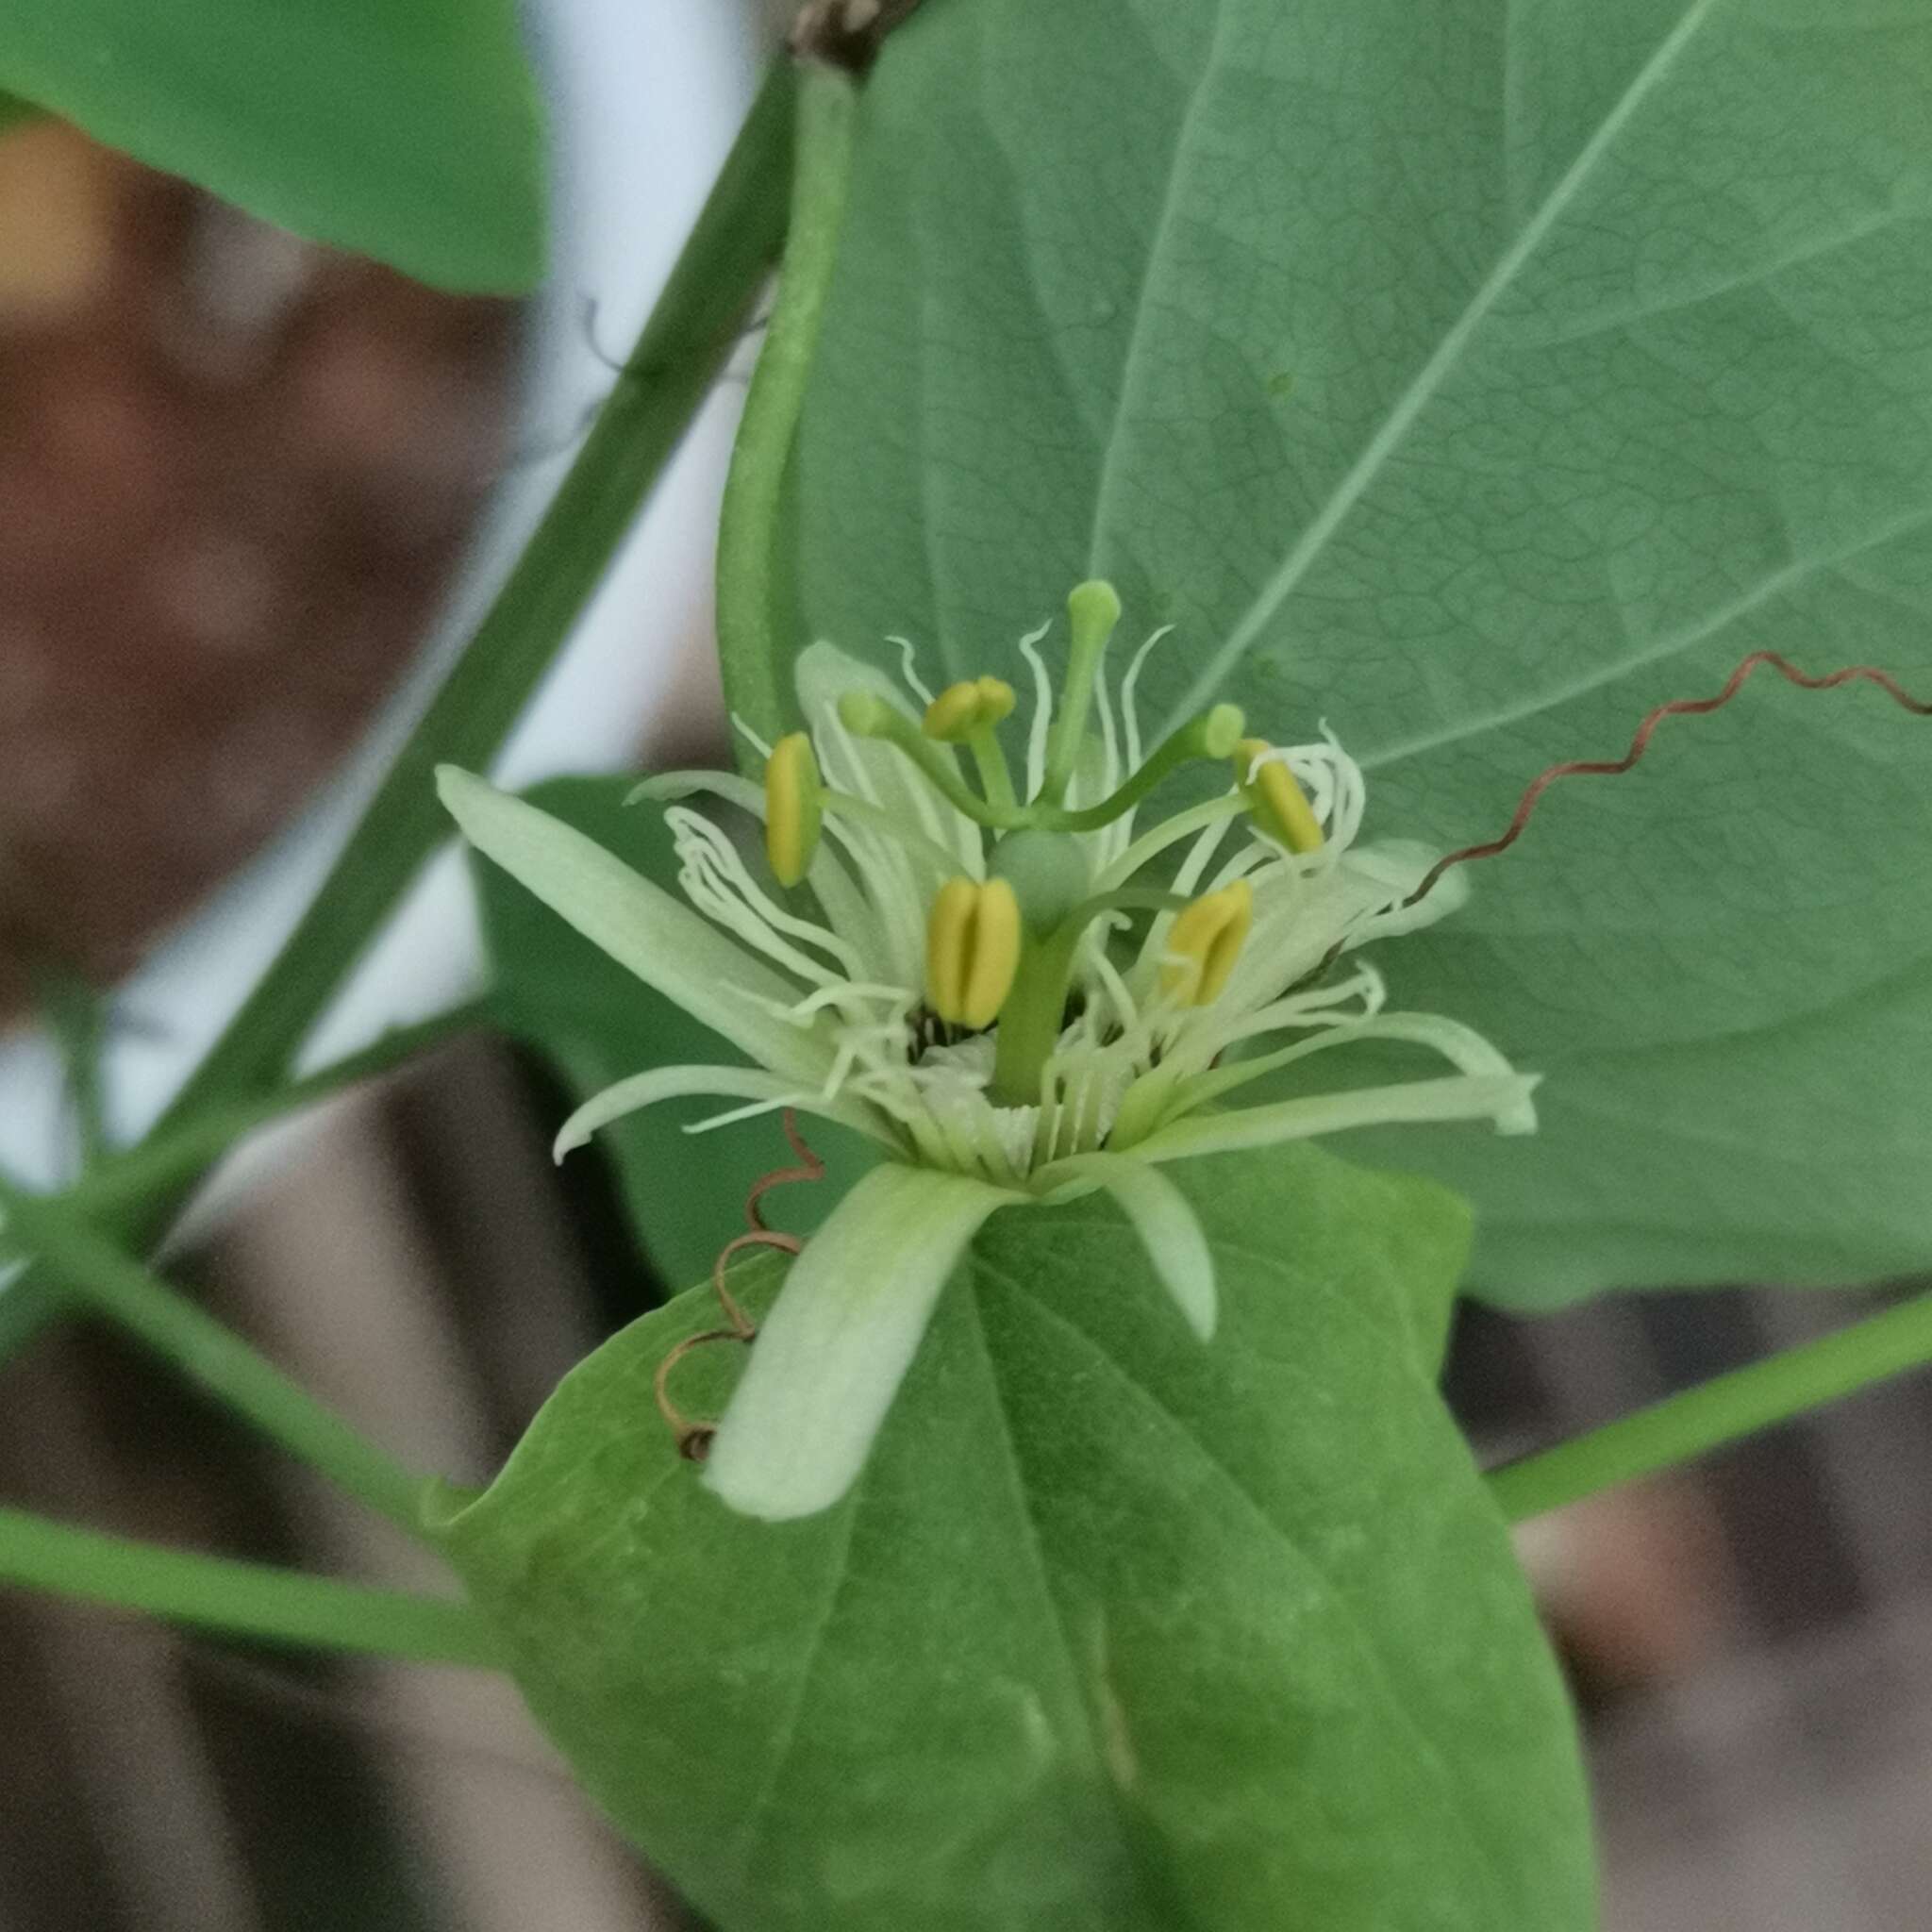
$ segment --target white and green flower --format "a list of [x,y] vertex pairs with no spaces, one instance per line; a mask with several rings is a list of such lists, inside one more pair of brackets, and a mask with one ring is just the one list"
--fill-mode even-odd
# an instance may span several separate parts
[[[707,772],[675,773],[639,788],[664,808],[681,862],[682,905],[572,827],[453,767],[440,773],[442,798],[472,842],[607,952],[758,1063],[648,1069],[583,1105],[558,1135],[558,1158],[609,1122],[654,1102],[703,1091],[739,1103],[706,1126],[784,1107],[819,1114],[871,1137],[890,1157],[850,1191],[794,1264],[721,1422],[704,1480],[735,1508],[772,1520],[807,1515],[838,1500],[859,1470],[955,1263],[993,1212],[1104,1189],[1126,1214],[1188,1324],[1211,1336],[1217,1300],[1210,1251],[1165,1162],[1376,1124],[1485,1118],[1505,1133],[1534,1129],[1533,1084],[1474,1032],[1443,1016],[1386,1010],[1381,975],[1355,951],[1434,922],[1462,902],[1459,874],[1409,904],[1431,856],[1408,844],[1360,845],[1362,772],[1332,740],[1279,748],[1247,736],[1236,708],[1220,705],[1151,748],[1141,743],[1134,689],[1156,632],[1112,690],[1103,661],[1121,607],[1105,583],[1071,593],[1069,670],[1057,706],[1033,635],[1020,643],[1038,691],[1018,784],[999,731],[1017,705],[1010,686],[988,676],[929,695],[906,661],[914,705],[889,680],[821,642],[800,658],[797,692],[808,729],[763,746],[764,783]],[[1368,1040],[1430,1048],[1454,1070],[1434,1077],[1241,1104],[1244,1089],[1296,1063]],[[1227,774],[1226,789],[1142,829],[1141,808],[1169,775],[1205,761]],[[722,825],[684,801],[706,794],[763,823],[768,867],[755,869]]]

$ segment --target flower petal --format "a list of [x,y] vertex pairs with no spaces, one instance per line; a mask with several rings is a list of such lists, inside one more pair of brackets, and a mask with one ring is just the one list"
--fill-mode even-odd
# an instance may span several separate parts
[[704,1483],[736,1510],[773,1522],[810,1515],[836,1503],[855,1480],[926,1328],[941,1290],[973,1236],[997,1208],[1027,1197],[962,1176],[887,1162],[863,1176],[805,1246],[750,1350],[749,1364],[728,1404],[706,1465]]
[[1134,1146],[1135,1158],[1158,1161],[1256,1147],[1369,1125],[1488,1118],[1508,1132],[1507,1124],[1522,1120],[1540,1075],[1462,1075],[1309,1096],[1274,1104],[1187,1117],[1159,1129]]
[[799,1084],[822,1082],[832,1061],[827,1041],[758,1008],[757,996],[789,1004],[801,991],[585,835],[540,809],[452,765],[438,768],[439,794],[470,841],[607,954],[765,1066]]
[[595,1132],[617,1119],[663,1101],[698,1094],[717,1095],[793,1108],[848,1126],[900,1153],[904,1145],[875,1110],[857,1100],[826,1100],[815,1091],[801,1091],[796,1083],[759,1069],[716,1065],[681,1065],[647,1071],[613,1083],[588,1099],[566,1121],[556,1138],[552,1154],[557,1160],[587,1143]]
[[1097,1151],[1057,1161],[1035,1176],[1035,1186],[1045,1191],[1063,1180],[1096,1182],[1111,1195],[1135,1228],[1157,1273],[1195,1335],[1203,1341],[1211,1340],[1216,1325],[1217,1297],[1213,1257],[1196,1216],[1179,1189],[1157,1169],[1137,1158]]
[[[1368,1040],[1387,1040],[1431,1048],[1466,1074],[1508,1076],[1516,1071],[1504,1055],[1475,1030],[1440,1014],[1416,1012],[1381,1012],[1363,1019],[1328,1021],[1320,1013],[1303,1024],[1324,1024],[1326,1029],[1293,1044],[1244,1060],[1234,1060],[1179,1083],[1168,1107],[1171,1117],[1204,1107],[1258,1078],[1265,1077],[1305,1058]],[[1536,1131],[1536,1111],[1525,1094],[1521,1109],[1497,1121],[1499,1130],[1509,1134]]]

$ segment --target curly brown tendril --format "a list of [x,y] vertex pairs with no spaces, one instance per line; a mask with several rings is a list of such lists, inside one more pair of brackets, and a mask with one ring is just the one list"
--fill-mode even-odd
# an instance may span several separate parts
[[[1543,793],[1558,780],[1580,776],[1612,776],[1625,774],[1641,761],[1657,727],[1669,717],[1707,715],[1728,705],[1758,668],[1770,668],[1798,689],[1823,691],[1854,683],[1871,683],[1911,715],[1932,718],[1932,704],[1912,695],[1890,674],[1870,665],[1845,666],[1822,675],[1807,674],[1775,651],[1762,650],[1749,654],[1736,666],[1719,691],[1707,698],[1673,700],[1657,706],[1642,717],[1624,754],[1615,760],[1564,760],[1547,767],[1527,785],[1506,829],[1495,839],[1453,851],[1439,858],[1408,894],[1388,909],[1404,909],[1420,902],[1457,866],[1500,855],[1521,839]],[[1289,991],[1299,991],[1319,982],[1345,951],[1346,940],[1339,940]]]
[[1853,665],[1816,675],[1805,673],[1778,653],[1760,649],[1740,660],[1718,693],[1703,699],[1669,701],[1651,709],[1640,723],[1624,754],[1615,760],[1557,762],[1537,775],[1526,788],[1506,830],[1495,839],[1454,851],[1440,858],[1400,906],[1407,908],[1422,900],[1452,867],[1495,856],[1508,849],[1522,835],[1544,791],[1560,779],[1580,776],[1612,776],[1626,774],[1641,760],[1660,723],[1673,716],[1708,715],[1730,703],[1756,671],[1767,666],[1794,686],[1807,691],[1824,691],[1857,682],[1874,684],[1904,710],[1918,716],[1932,716],[1932,705],[1910,695],[1891,675],[1873,666]]
[[714,1261],[710,1285],[729,1325],[699,1332],[677,1343],[659,1363],[654,1378],[654,1394],[658,1408],[673,1433],[679,1455],[693,1462],[705,1459],[718,1424],[687,1417],[669,1396],[669,1377],[680,1359],[696,1349],[720,1341],[750,1345],[758,1330],[725,1283],[726,1271],[734,1257],[750,1248],[773,1249],[796,1257],[804,1245],[797,1236],[770,1228],[764,1219],[763,1199],[773,1189],[798,1182],[815,1182],[824,1179],[824,1163],[801,1138],[794,1110],[787,1108],[782,1116],[783,1128],[798,1164],[773,1170],[753,1182],[744,1203],[748,1230],[726,1242]]

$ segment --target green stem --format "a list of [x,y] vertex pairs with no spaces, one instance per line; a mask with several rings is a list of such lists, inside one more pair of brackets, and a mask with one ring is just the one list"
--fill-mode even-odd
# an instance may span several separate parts
[[315,1647],[439,1664],[500,1667],[496,1645],[482,1619],[464,1602],[358,1586],[251,1562],[177,1551],[49,1521],[17,1509],[0,1507],[0,1581],[76,1597],[267,1642]]
[[492,758],[557,654],[713,380],[779,242],[783,214],[776,196],[791,117],[791,83],[781,68],[767,81],[657,306],[557,495],[473,638],[398,756],[316,897],[263,977],[168,1110],[171,1125],[210,1099],[273,1080],[430,853],[451,835],[432,780],[438,762],[482,766]]
[[1619,1483],[1669,1468],[1757,1430],[1805,1413],[1873,1382],[1932,1362],[1932,1292],[1923,1293],[1837,1332],[1709,1380],[1566,1442],[1506,1465],[1490,1474],[1491,1492],[1511,1522],[1536,1516]]
[[1041,1074],[1062,1031],[1072,962],[1085,921],[1076,913],[1041,941],[1028,940],[1023,947],[1015,980],[999,1015],[995,1040],[995,1064],[990,1096],[997,1106],[1034,1106],[1040,1104]]
[[254,1099],[210,1104],[175,1127],[161,1132],[86,1174],[62,1196],[72,1210],[95,1222],[132,1210],[147,1198],[174,1193],[190,1185],[247,1135],[272,1122],[329,1098],[355,1084],[392,1071],[420,1054],[489,1022],[490,1002],[479,998],[416,1024],[391,1029],[368,1046]]
[[87,1307],[132,1334],[182,1374],[308,1464],[413,1535],[421,1535],[420,1501],[425,1479],[404,1469],[216,1321],[72,1214],[64,1205],[0,1182],[0,1212],[4,1212],[6,1243],[34,1253]]
[[29,962],[29,973],[40,1014],[58,1048],[64,1066],[83,1169],[90,1169],[111,1155],[111,1143],[107,1125],[101,1066],[105,1038],[105,1004],[96,990],[61,962]]
[[716,619],[721,659],[732,706],[774,740],[795,707],[780,673],[791,657],[788,639],[780,635],[780,520],[787,475],[838,246],[849,178],[857,104],[856,85],[848,74],[808,63],[800,70],[796,148],[791,212],[778,294],[748,391],[721,509],[717,554]]
[[[537,530],[384,780],[302,920],[217,1042],[175,1097],[161,1124],[172,1129],[213,1099],[249,1092],[277,1079],[338,986],[449,828],[431,782],[437,762],[487,766],[557,653],[735,343],[743,318],[783,242],[795,90],[793,68],[781,60],[768,76],[651,316],[586,441]],[[0,1292],[0,1359],[25,1344],[61,1303],[44,1270],[32,1269]],[[164,1230],[180,1199],[175,1193],[149,1200],[117,1217],[115,1232],[139,1248]]]

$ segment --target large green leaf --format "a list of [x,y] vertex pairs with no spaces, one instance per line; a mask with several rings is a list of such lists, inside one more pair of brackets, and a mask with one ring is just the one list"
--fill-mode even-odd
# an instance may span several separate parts
[[75,121],[97,138],[308,237],[377,257],[427,282],[510,293],[530,288],[542,273],[542,198],[538,97],[518,36],[513,0],[0,0],[0,86]]
[[[704,1295],[687,1297],[624,1332],[565,1380],[491,1489],[451,1519],[446,1544],[475,1598],[500,1628],[528,1701],[597,1799],[728,1932],[1573,1932],[1594,1923],[1588,1824],[1571,1719],[1498,1519],[1448,1416],[1412,1360],[1406,1288],[1454,1281],[1468,1239],[1465,1213],[1431,1185],[1371,1174],[1307,1148],[1180,1167],[1222,1271],[1222,1332],[1203,1348],[1152,1281],[1126,1224],[1093,1202],[997,1214],[955,1278],[855,1494],[825,1515],[774,1527],[730,1515],[677,1457],[652,1408],[652,1375],[675,1341],[717,1319]],[[714,1412],[737,1366],[724,1343],[678,1365],[676,1398]],[[779,1269],[758,1261],[738,1277],[762,1308]]]
[[[1932,10],[1871,0],[1821,8],[1799,0],[937,0],[892,39],[870,86],[850,214],[799,453],[801,630],[894,661],[882,633],[911,632],[935,674],[1011,668],[1009,641],[1091,572],[1120,581],[1133,624],[1181,625],[1143,679],[1157,715],[1227,691],[1277,740],[1329,721],[1370,770],[1372,829],[1459,845],[1500,831],[1524,781],[1557,758],[1615,756],[1652,704],[1713,691],[1745,651],[1770,645],[1814,668],[1872,659],[1932,685]],[[1385,959],[1399,1003],[1453,1012],[1547,1075],[1538,1141],[1406,1129],[1398,1146],[1478,1201],[1477,1282],[1518,1300],[1549,1300],[1609,1282],[1859,1276],[1932,1259],[1924,1102],[1932,1072],[1932,731],[1868,689],[1806,695],[1765,677],[1720,717],[1670,723],[1637,774],[1559,790],[1520,847],[1478,872],[1473,907]]]
[[[552,1061],[577,1101],[644,1069],[683,1063],[748,1064],[747,1057],[634,977],[492,864],[474,864],[500,1016],[507,1027]],[[660,1273],[672,1283],[703,1279],[723,1244],[743,1230],[746,1191],[762,1174],[796,1163],[775,1116],[763,1116],[695,1136],[685,1129],[734,1103],[702,1098],[666,1103],[600,1131],[596,1143],[612,1159],[634,1228]],[[624,803],[635,781],[614,777],[556,780],[531,790],[532,802],[596,840],[665,890],[676,891],[677,862],[659,808]],[[874,1157],[859,1137],[815,1119],[808,1123],[809,1142],[827,1166],[825,1183],[788,1189],[768,1205],[774,1225],[808,1232]]]

